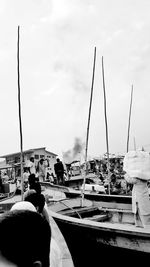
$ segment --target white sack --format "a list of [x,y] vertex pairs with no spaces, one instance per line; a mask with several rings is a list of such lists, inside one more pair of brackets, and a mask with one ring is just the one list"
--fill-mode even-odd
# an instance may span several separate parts
[[130,151],[125,155],[124,159],[123,166],[124,171],[131,177],[136,177],[145,180],[150,180],[150,155],[148,152],[142,151]]

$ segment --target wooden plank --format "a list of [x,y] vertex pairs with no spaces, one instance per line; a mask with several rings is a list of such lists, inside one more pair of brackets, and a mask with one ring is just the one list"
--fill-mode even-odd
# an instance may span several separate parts
[[90,217],[83,218],[85,219],[93,221],[102,222],[103,221],[107,221],[109,219],[109,215],[107,214],[100,214],[102,215],[97,215]]

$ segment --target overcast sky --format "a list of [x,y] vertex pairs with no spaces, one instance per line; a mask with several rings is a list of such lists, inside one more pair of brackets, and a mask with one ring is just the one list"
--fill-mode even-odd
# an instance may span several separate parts
[[126,153],[127,132],[131,89],[132,84],[134,86],[129,149],[134,149],[134,137],[137,147],[144,146],[146,150],[150,150],[150,15],[150,0],[144,0],[12,0],[0,0],[0,123],[1,127],[0,142],[0,155],[16,152],[20,150],[19,121],[18,117],[17,72],[17,28],[20,24],[20,67],[23,143],[23,150],[39,147],[44,147],[48,150],[57,154],[61,157],[63,153],[73,149],[76,143],[80,144],[84,152],[84,145],[86,138],[87,125],[93,65],[94,47],[97,47],[97,54],[91,118],[89,138],[88,157],[98,156],[106,152],[104,109],[101,58],[104,57],[109,140],[109,149],[111,153]]

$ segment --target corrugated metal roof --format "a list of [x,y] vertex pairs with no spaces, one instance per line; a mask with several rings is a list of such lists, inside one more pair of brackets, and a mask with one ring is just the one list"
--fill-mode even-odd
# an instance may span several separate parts
[[59,156],[58,155],[52,152],[45,150],[45,152],[49,153],[55,156]]
[[[25,154],[29,153],[33,153],[35,150],[44,149],[47,147],[39,147],[41,148],[37,148],[25,150],[22,152]],[[1,158],[5,158],[11,156],[19,155],[20,153],[21,152],[18,152],[9,154],[1,156],[0,157]],[[49,151],[45,150],[45,152],[49,153],[55,156],[56,156],[58,155],[54,153]]]

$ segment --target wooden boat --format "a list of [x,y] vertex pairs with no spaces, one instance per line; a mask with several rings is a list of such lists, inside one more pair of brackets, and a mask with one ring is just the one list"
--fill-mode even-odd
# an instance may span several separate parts
[[[78,175],[76,176],[69,178],[71,179],[65,180],[64,185],[59,185],[52,183],[48,181],[40,182],[42,186],[48,186],[48,184],[51,188],[56,189],[54,188],[64,191],[68,191],[68,188],[75,189],[81,189],[82,186],[84,181],[84,177],[82,175]],[[104,193],[105,189],[104,186],[101,186],[99,185],[97,180],[98,180],[97,176],[91,173],[91,174],[86,175],[86,177],[85,181],[87,185],[91,185],[93,186],[97,185],[100,187],[98,188],[100,192]]]
[[[55,192],[59,192],[63,194],[64,195],[63,198],[65,197],[69,197],[67,195],[68,193],[72,194],[76,193],[78,197],[79,196],[80,196],[82,191],[83,183],[84,178],[81,176],[77,176],[69,180],[65,181],[65,185],[59,185],[49,182],[40,182],[43,191],[46,190],[46,193],[42,193],[45,194],[50,198],[51,201],[52,196],[55,195]],[[89,176],[90,177],[86,177],[86,185],[85,185],[87,190],[85,190],[86,194],[87,192],[91,193],[93,190],[94,188],[94,192],[96,192],[95,189],[97,189],[100,194],[105,193],[105,189],[104,186],[103,186],[96,184],[93,177]]]
[[3,189],[0,193],[0,202],[6,199],[11,198],[15,195],[17,190],[17,186],[16,183],[5,183],[7,184],[3,184]]
[[[99,192],[99,193],[95,191],[91,190],[92,191],[87,191],[85,190],[84,194],[84,198],[88,200],[90,200],[100,205],[104,204],[106,207],[107,203],[110,205],[115,206],[115,203],[118,203],[127,204],[131,205],[132,201],[132,199],[131,195],[114,195],[104,194],[103,191]],[[57,185],[52,183],[46,182],[41,182],[44,196],[45,195],[44,191],[46,188],[47,201],[51,202],[52,200],[52,196],[54,195],[53,191],[61,192],[63,193],[63,197],[61,198],[69,198],[69,199],[81,197],[82,193],[81,189],[74,189],[76,188],[80,188],[77,186],[78,180],[79,179],[77,179],[72,182],[72,187],[70,186],[65,186]],[[90,177],[89,180],[90,182]],[[48,191],[49,189],[49,193]]]
[[[7,167],[0,168],[0,202],[4,200],[12,197],[16,194],[18,186],[17,181],[15,178],[16,177],[12,178],[12,174],[14,173],[14,167],[10,166],[5,166]],[[6,177],[8,178],[5,178]]]
[[[110,205],[110,203],[118,203],[127,204],[131,205],[132,201],[132,197],[127,195],[115,195],[103,194],[99,194],[92,192],[91,193],[85,192],[84,194],[84,198],[88,200],[90,200],[100,205],[104,204],[105,205]],[[65,192],[66,197],[72,199],[72,198],[81,197],[81,193],[74,192],[69,191],[71,192]]]
[[68,200],[68,199],[53,204],[49,203],[49,213],[54,219],[62,233],[66,241],[72,256],[74,262],[74,266],[97,266],[102,262],[107,265],[112,264],[120,266],[122,262],[125,264],[131,264],[140,260],[149,260],[150,256],[150,228],[134,227],[134,217],[131,208],[128,203],[124,208],[121,203],[116,203],[115,207],[109,206],[94,206],[92,201],[84,200],[84,204],[81,208],[81,198]]

